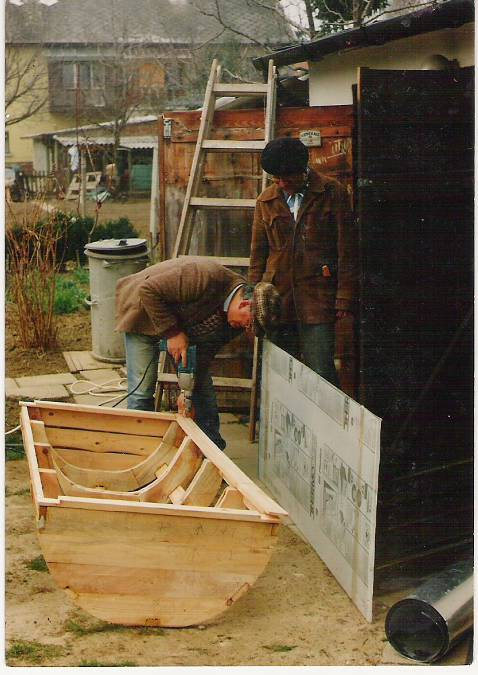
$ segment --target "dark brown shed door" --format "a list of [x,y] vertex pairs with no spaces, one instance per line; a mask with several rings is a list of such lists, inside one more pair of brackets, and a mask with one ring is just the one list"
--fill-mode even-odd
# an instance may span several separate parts
[[470,538],[472,529],[473,377],[473,68],[450,71],[398,71],[361,69],[357,94],[357,170],[356,203],[360,226],[362,277],[360,329],[360,399],[365,406],[383,418],[377,551],[377,567],[440,549],[460,548]]

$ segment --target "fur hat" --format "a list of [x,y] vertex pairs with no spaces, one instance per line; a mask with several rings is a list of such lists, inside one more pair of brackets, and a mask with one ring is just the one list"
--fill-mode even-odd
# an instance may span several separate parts
[[307,167],[309,156],[308,148],[298,139],[289,137],[281,137],[268,142],[261,154],[261,165],[264,171],[273,176],[284,176],[298,174],[305,171]]
[[265,282],[259,282],[254,288],[251,305],[252,310],[254,334],[258,337],[268,333],[279,325],[281,308],[281,298],[276,288],[271,283]]

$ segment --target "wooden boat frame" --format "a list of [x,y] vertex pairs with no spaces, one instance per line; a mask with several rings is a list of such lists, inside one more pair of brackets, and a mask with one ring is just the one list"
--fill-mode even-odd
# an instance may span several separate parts
[[[249,589],[268,563],[277,539],[278,525],[288,514],[238,468],[199,428],[192,420],[173,413],[154,413],[39,401],[21,403],[21,428],[30,471],[32,494],[40,543],[47,564],[56,581],[78,605],[100,619],[125,625],[186,626],[206,622],[222,613]],[[174,422],[179,430],[171,461],[155,471],[155,480],[137,490],[109,495],[105,490],[75,486],[87,491],[85,496],[66,495],[61,487],[49,440],[34,438],[33,429],[37,422],[43,422],[45,429],[78,429],[100,436],[104,432],[123,435],[134,440],[137,429],[139,441],[149,435],[161,439]],[[196,466],[193,477],[183,471],[168,479],[174,459],[182,456],[186,446]],[[212,494],[218,494],[222,481],[227,484],[218,500],[209,506]],[[156,501],[151,501],[151,485],[156,489]]]

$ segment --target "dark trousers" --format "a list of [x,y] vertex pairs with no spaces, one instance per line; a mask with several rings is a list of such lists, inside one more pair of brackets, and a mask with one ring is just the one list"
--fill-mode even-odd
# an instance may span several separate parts
[[335,347],[335,327],[334,323],[318,324],[304,324],[299,322],[294,324],[285,324],[268,336],[273,343],[296,358],[337,387],[340,387],[334,361]]

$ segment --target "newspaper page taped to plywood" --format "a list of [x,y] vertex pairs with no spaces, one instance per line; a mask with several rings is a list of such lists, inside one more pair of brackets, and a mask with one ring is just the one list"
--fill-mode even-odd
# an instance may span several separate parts
[[372,621],[374,555],[381,420],[307,367],[265,339],[263,352],[259,454],[259,476],[290,515],[292,520],[312,546],[368,621]]

